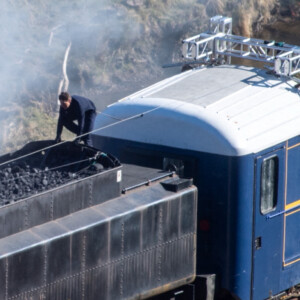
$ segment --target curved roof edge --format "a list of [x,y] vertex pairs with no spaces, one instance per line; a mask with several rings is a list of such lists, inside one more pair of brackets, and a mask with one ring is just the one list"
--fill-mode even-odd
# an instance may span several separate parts
[[[142,142],[223,155],[238,156],[256,153],[273,147],[287,140],[300,134],[300,92],[295,83],[284,79],[275,77],[265,71],[253,68],[230,65],[222,65],[220,66],[194,69],[163,80],[108,107],[102,116],[98,116],[95,126],[102,127],[109,124],[109,127],[98,132],[102,135]],[[136,117],[141,113],[144,117]]]
[[235,127],[225,119],[220,118],[217,114],[194,104],[163,98],[135,98],[116,103],[108,107],[102,114],[98,115],[95,124],[96,134],[98,135],[146,143],[155,144],[172,147],[230,156],[238,156],[248,154],[250,149],[248,147],[247,142]]

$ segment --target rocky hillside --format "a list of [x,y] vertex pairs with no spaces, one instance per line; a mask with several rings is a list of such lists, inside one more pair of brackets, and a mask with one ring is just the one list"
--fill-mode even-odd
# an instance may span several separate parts
[[3,129],[1,137],[2,152],[10,151],[31,140],[50,138],[54,138],[57,114],[57,95],[60,90],[68,89],[71,93],[84,95],[94,100],[99,110],[130,93],[170,75],[178,70],[160,68],[163,64],[179,60],[180,56],[180,41],[185,37],[196,34],[206,29],[208,18],[217,14],[232,16],[234,24],[234,33],[249,36],[258,31],[265,25],[273,23],[280,18],[287,18],[291,21],[299,19],[300,13],[299,0],[126,0],[79,0],[75,2],[64,0],[55,3],[51,1],[4,0],[1,8],[0,29],[1,46],[0,95],[1,105],[0,109],[1,123]]

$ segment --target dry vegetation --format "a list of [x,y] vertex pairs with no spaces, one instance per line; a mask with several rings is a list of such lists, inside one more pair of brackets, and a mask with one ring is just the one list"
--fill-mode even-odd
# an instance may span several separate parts
[[[280,5],[280,0],[117,0],[110,1],[102,0],[77,1],[71,4],[67,0],[60,1],[60,5],[54,5],[49,1],[43,0],[35,2],[7,0],[8,4],[1,11],[13,18],[15,10],[23,13],[16,16],[18,28],[27,28],[24,33],[16,32],[12,44],[23,51],[24,55],[17,63],[11,63],[9,70],[9,93],[4,90],[2,102],[1,118],[2,132],[2,152],[12,151],[30,140],[54,138],[57,114],[57,92],[59,83],[62,78],[62,64],[67,45],[72,42],[67,71],[70,82],[69,90],[73,93],[81,94],[94,99],[100,111],[110,102],[168,75],[161,67],[164,63],[179,60],[180,42],[182,38],[196,34],[205,29],[209,17],[220,14],[234,17],[234,33],[249,36],[263,25],[272,22],[278,18],[282,7],[287,11],[296,10],[299,0],[282,0],[284,4]],[[1,49],[7,61],[17,59],[9,54],[12,48],[7,47],[9,43],[2,44]],[[10,29],[6,23],[8,33]],[[67,15],[61,13],[67,11]]]

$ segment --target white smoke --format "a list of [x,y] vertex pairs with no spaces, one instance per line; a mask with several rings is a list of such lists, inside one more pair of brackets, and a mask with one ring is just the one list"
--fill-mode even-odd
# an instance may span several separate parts
[[[27,98],[40,96],[46,98],[56,93],[62,74],[62,65],[65,52],[69,44],[72,43],[68,61],[68,75],[71,79],[72,88],[80,92],[81,86],[75,86],[73,82],[78,83],[80,72],[88,69],[87,62],[91,62],[102,51],[107,51],[107,40],[116,41],[121,40],[124,29],[124,15],[110,3],[106,0],[64,1],[13,1],[5,0],[1,3],[0,22],[0,47],[1,51],[0,64],[0,102],[2,106],[18,100],[26,101]],[[127,26],[132,29],[130,34],[126,39],[135,38],[138,34],[138,29],[133,20],[129,20]],[[102,67],[93,64],[93,69]]]
[[119,3],[106,0],[80,0],[72,1],[64,0],[60,1],[36,0],[31,1],[25,0],[5,0],[1,1],[0,20],[0,124],[2,128],[0,135],[0,145],[7,142],[13,138],[14,142],[19,139],[18,135],[22,136],[20,143],[26,142],[21,129],[27,126],[27,132],[32,130],[28,127],[29,123],[21,126],[20,118],[27,119],[22,114],[22,109],[36,103],[49,107],[49,111],[55,111],[57,104],[57,94],[63,78],[63,65],[67,47],[71,44],[65,70],[69,80],[69,93],[89,96],[88,92],[92,91],[96,105],[102,109],[108,104],[99,103],[101,97],[94,96],[101,91],[101,70],[104,66],[99,63],[99,59],[104,53],[108,58],[114,47],[119,47],[125,39],[128,42],[138,38],[140,34],[140,28],[138,23],[127,15],[124,7]]

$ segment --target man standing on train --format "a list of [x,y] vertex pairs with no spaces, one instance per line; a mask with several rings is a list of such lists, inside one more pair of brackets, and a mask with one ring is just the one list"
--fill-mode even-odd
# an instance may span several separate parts
[[[55,141],[60,143],[62,131],[64,126],[70,131],[74,133],[80,137],[75,140],[78,144],[82,140],[85,145],[92,146],[92,140],[90,134],[85,134],[92,131],[94,126],[94,122],[97,114],[95,105],[90,99],[83,97],[75,95],[71,95],[67,92],[62,92],[59,96],[60,104],[60,108],[58,121],[57,128],[57,132]],[[77,120],[77,124],[73,122]]]

